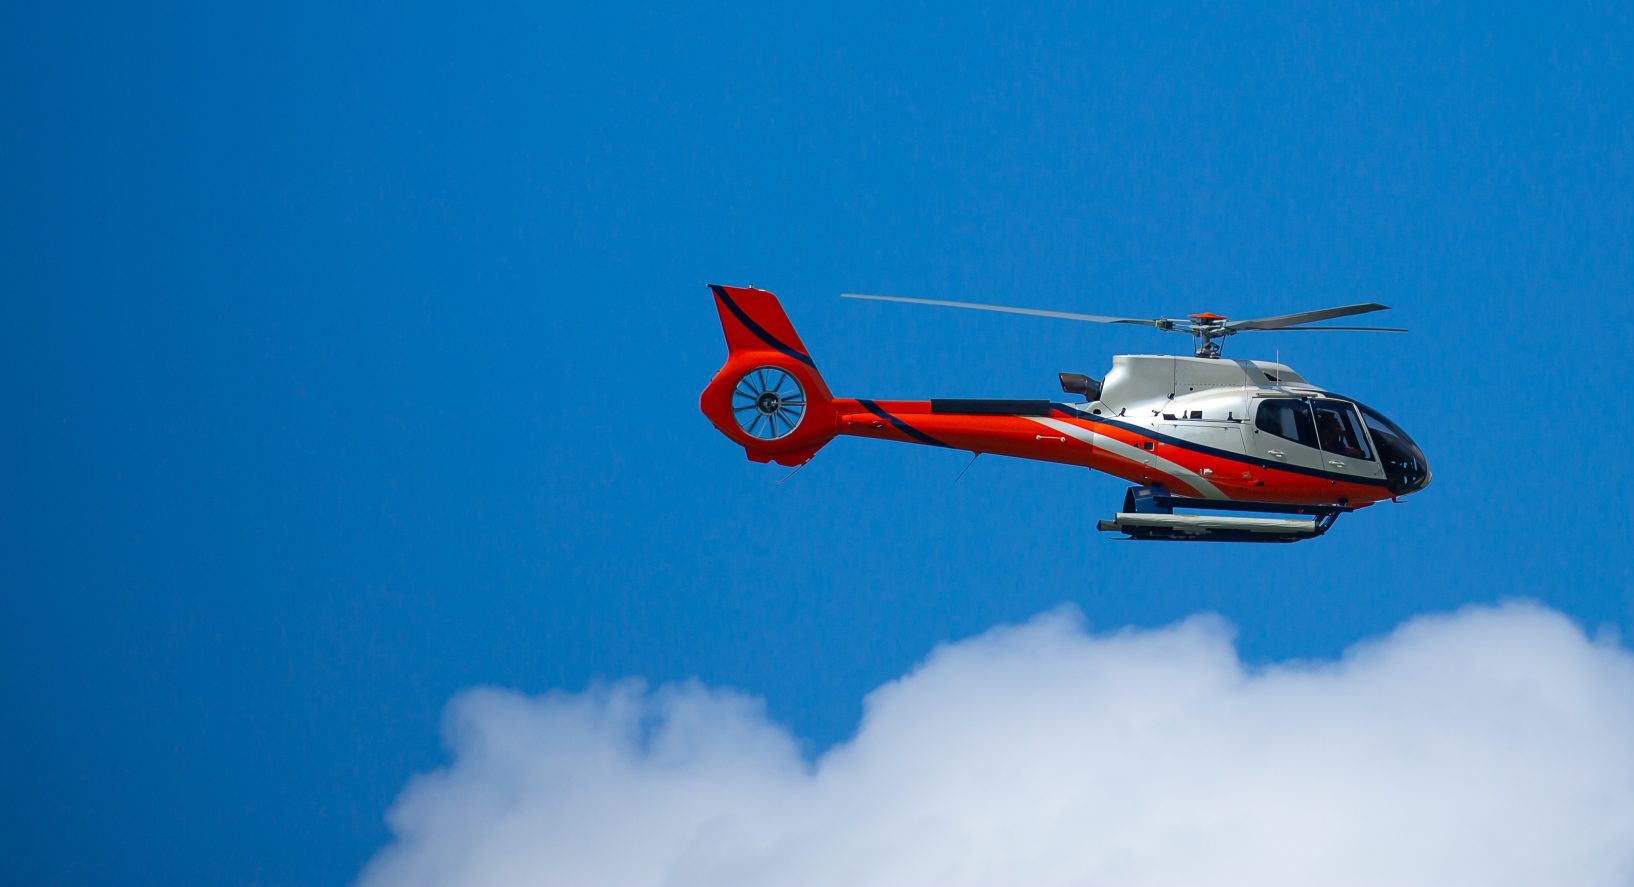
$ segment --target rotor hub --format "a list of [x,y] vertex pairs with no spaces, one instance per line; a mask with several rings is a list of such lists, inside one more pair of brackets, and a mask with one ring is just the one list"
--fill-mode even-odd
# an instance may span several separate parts
[[1194,336],[1194,356],[1205,358],[1220,358],[1222,348],[1220,343],[1216,340],[1230,335],[1235,331],[1226,326],[1227,317],[1213,312],[1201,312],[1187,315],[1190,321],[1189,330]]

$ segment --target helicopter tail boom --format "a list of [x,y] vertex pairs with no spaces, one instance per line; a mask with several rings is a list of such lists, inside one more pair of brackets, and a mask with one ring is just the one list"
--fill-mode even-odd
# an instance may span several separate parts
[[754,288],[710,285],[729,351],[727,360],[700,396],[700,409],[722,433],[744,447],[749,460],[794,466],[805,463],[837,433],[838,419],[829,390],[810,355],[773,293]]

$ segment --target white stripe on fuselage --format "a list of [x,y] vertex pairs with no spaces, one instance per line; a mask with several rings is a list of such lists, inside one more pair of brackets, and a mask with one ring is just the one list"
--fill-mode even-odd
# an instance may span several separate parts
[[1032,420],[1095,447],[1103,449],[1136,463],[1149,465],[1159,471],[1179,478],[1207,498],[1224,500],[1230,498],[1207,480],[1189,469],[1156,455],[1152,452],[1144,450],[1088,428],[1058,419],[1032,416]]

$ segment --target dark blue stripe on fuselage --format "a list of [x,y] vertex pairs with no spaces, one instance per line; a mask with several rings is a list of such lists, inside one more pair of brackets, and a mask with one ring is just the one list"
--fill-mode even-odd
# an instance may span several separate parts
[[897,429],[918,442],[941,447],[952,448],[949,444],[940,441],[910,426],[900,419],[880,408],[874,401],[859,399],[859,403],[866,409],[889,422]]
[[814,361],[806,354],[787,346],[749,317],[730,297],[722,286],[710,285],[711,289],[733,315],[744,327],[770,347],[815,369]]
[[1389,488],[1389,481],[1287,464],[1257,457],[1244,453],[1218,449],[1160,433],[1142,426],[1107,417],[1098,416],[1055,402],[1054,407],[1070,417],[1093,424],[1106,424],[1126,430],[1166,444],[1203,454],[1266,468],[1326,479]]

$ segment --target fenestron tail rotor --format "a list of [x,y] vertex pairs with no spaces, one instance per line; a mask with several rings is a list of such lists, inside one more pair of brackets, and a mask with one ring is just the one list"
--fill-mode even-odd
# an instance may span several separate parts
[[1388,306],[1376,303],[1363,303],[1269,317],[1233,321],[1224,316],[1208,312],[1188,315],[1184,321],[1166,318],[1146,319],[1101,316],[1059,311],[956,301],[872,295],[842,294],[843,298],[874,300],[970,309],[1089,322],[1151,326],[1157,329],[1191,334],[1194,338],[1196,356],[1219,357],[1221,350],[1220,339],[1242,332],[1259,331],[1352,331],[1407,332],[1401,328],[1307,325],[1318,321],[1386,310]]
[[733,415],[739,427],[750,436],[764,440],[774,440],[788,435],[800,424],[807,406],[804,390],[796,379],[783,369],[771,366],[752,369],[743,375],[733,389],[731,404]]

